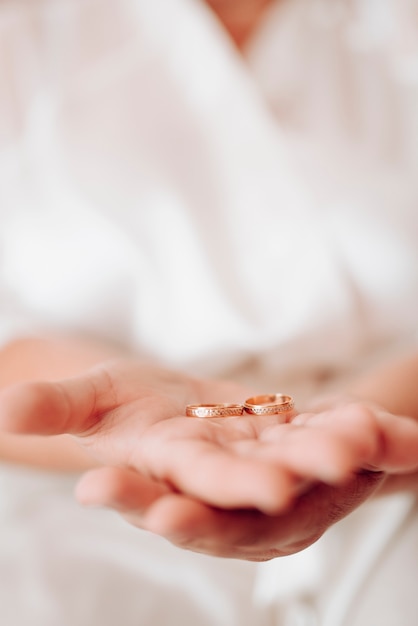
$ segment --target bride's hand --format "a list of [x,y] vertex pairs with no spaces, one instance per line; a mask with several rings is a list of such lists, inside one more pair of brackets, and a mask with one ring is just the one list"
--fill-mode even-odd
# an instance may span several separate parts
[[75,377],[58,381],[20,384],[6,389],[0,395],[0,429],[7,432],[48,436],[67,433],[95,459],[103,465],[132,469],[170,489],[201,500],[212,506],[228,509],[253,508],[272,514],[285,510],[297,494],[308,485],[318,481],[334,485],[346,480],[357,467],[362,467],[373,455],[378,442],[374,428],[362,414],[352,416],[349,429],[344,421],[326,419],[322,426],[319,417],[306,424],[286,423],[284,415],[258,416],[247,414],[237,417],[205,419],[185,417],[185,406],[190,403],[243,402],[250,392],[234,383],[210,380],[197,380],[182,374],[144,365],[133,359],[118,359],[103,364]]

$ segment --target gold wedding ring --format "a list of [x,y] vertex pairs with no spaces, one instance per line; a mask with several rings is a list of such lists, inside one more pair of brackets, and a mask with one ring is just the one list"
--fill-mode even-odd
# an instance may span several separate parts
[[242,415],[244,409],[242,404],[222,403],[216,404],[198,404],[196,405],[192,404],[186,406],[186,415],[190,417],[207,418],[213,418],[238,416]]
[[267,394],[263,395],[260,395],[248,398],[244,403],[244,411],[254,415],[270,415],[289,412],[294,408],[294,402],[292,396],[281,394]]

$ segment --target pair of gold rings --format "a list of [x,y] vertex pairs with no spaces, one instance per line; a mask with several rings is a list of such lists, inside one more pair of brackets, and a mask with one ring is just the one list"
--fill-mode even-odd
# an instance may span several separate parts
[[212,418],[240,416],[246,413],[259,416],[270,415],[285,413],[292,411],[294,407],[294,402],[291,396],[279,393],[280,394],[268,394],[251,397],[246,400],[243,404],[223,403],[213,404],[191,404],[186,406],[186,415],[190,417],[207,418]]

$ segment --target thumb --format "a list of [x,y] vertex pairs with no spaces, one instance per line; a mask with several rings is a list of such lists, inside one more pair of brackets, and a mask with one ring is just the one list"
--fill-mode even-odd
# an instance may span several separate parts
[[96,368],[81,376],[52,382],[34,382],[17,384],[7,388],[0,392],[0,430],[11,433],[22,434],[53,435],[68,433],[82,435],[90,431],[100,420],[102,414],[116,406],[116,400],[109,374],[102,368]]

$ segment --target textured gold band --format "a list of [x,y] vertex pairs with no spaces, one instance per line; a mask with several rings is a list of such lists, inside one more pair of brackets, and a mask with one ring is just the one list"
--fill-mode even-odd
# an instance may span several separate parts
[[223,417],[239,416],[243,414],[243,404],[221,403],[216,404],[207,404],[187,405],[186,410],[186,415],[190,417],[207,418],[216,417],[214,418]]
[[265,394],[248,398],[244,403],[244,411],[251,414],[258,415],[270,415],[289,412],[294,408],[294,402],[291,396],[283,394]]

